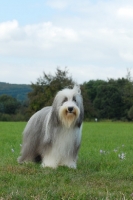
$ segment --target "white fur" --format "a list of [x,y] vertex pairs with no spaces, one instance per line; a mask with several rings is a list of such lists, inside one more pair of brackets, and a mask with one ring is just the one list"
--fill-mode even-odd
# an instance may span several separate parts
[[[74,160],[71,156],[71,150],[72,152],[74,147],[73,144],[76,138],[78,142],[78,144],[80,144],[81,138],[81,130],[80,128],[80,133],[78,129],[74,129],[76,130],[74,132],[73,129],[64,129],[63,133],[61,132],[58,138],[55,142],[53,147],[44,158],[42,164],[43,167],[50,167],[55,168],[59,165],[65,165],[71,168],[76,168],[76,164],[77,156]],[[63,142],[64,140],[65,142],[65,143]]]
[[76,168],[77,156],[81,141],[82,122],[84,113],[83,106],[82,97],[80,93],[80,89],[77,85],[72,89],[65,89],[58,92],[51,107],[44,108],[33,115],[30,119],[24,131],[23,144],[22,146],[21,157],[17,158],[20,163],[27,161],[35,161],[38,155],[41,156],[42,162],[42,167],[50,167],[55,168],[60,165],[64,165],[72,168]]

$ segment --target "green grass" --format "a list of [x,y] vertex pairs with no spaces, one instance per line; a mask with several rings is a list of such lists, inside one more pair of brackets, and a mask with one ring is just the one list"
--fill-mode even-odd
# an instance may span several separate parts
[[[0,122],[0,200],[11,200],[9,199],[18,200],[64,200],[97,200],[132,199],[133,189],[133,123],[115,123],[111,122],[89,123],[84,123],[81,148],[79,154],[78,164],[76,170],[65,167],[60,167],[55,170],[48,168],[42,169],[40,165],[31,163],[27,164],[19,165],[16,160],[20,152],[20,145],[22,141],[22,136],[21,134],[26,123],[22,122]],[[125,152],[125,159],[120,159],[117,155]],[[100,150],[105,151],[105,153],[100,153]],[[13,148],[14,152],[11,152]],[[114,149],[117,150],[115,153]]]

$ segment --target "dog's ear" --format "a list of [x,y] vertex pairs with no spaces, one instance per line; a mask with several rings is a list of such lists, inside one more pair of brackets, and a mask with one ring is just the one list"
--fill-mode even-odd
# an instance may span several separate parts
[[78,107],[79,107],[80,112],[79,116],[77,120],[77,123],[76,123],[78,127],[80,127],[83,121],[84,117],[84,112],[83,99],[81,94],[77,94],[77,102],[76,102]]
[[51,119],[50,119],[53,124],[55,127],[59,125],[59,117],[57,112],[58,111],[52,108],[51,117]]
[[79,117],[77,121],[77,125],[80,129],[80,127],[83,121],[84,117],[84,108],[82,103],[79,105],[80,109],[80,113]]
[[59,121],[58,106],[57,103],[58,102],[56,96],[55,98],[52,105],[51,113],[50,120],[53,125],[54,127],[55,125],[55,127],[59,125],[60,122]]
[[47,129],[46,140],[48,144],[48,141],[50,145],[51,143],[54,139],[56,131],[56,128],[59,124],[59,120],[58,113],[56,105],[55,98],[54,101],[51,107],[50,115],[48,119]]

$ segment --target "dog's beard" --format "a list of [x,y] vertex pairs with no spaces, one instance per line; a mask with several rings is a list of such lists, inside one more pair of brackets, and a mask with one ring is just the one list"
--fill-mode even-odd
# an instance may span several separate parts
[[60,120],[64,126],[68,128],[72,127],[75,123],[78,117],[79,117],[80,111],[78,107],[74,107],[73,111],[71,112],[68,111],[67,107],[61,106],[59,110],[59,116]]

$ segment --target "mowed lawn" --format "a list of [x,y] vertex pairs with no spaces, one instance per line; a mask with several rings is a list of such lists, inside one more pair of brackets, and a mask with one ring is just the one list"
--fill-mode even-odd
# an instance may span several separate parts
[[57,169],[41,168],[40,164],[36,164],[30,163],[21,165],[17,163],[17,157],[19,156],[22,140],[22,132],[26,124],[23,122],[0,122],[0,200],[28,200],[32,199],[37,200],[86,200],[97,199],[101,200],[104,199],[108,200],[121,199],[133,199],[133,123],[111,122],[84,123],[83,125],[82,144],[79,153],[79,157],[76,170],[65,167],[60,167]]

